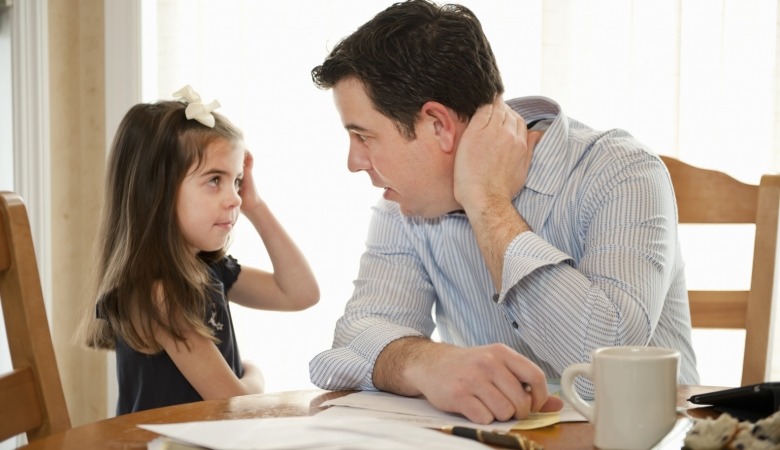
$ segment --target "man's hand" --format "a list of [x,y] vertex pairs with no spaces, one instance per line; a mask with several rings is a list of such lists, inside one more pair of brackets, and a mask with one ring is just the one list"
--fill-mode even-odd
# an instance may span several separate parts
[[[474,213],[489,204],[499,201],[510,201],[524,187],[531,162],[533,145],[529,145],[526,124],[522,117],[505,104],[499,95],[493,103],[480,107],[471,119],[459,142],[455,159],[454,180],[454,196],[467,213]],[[538,139],[538,135],[534,133],[533,140]]]
[[513,197],[525,187],[534,148],[541,136],[540,132],[528,132],[524,119],[506,105],[498,96],[493,103],[479,108],[472,118],[461,138],[455,158],[454,177],[454,193],[456,200],[463,208],[470,222],[496,291],[501,291],[504,253],[510,242],[519,234],[531,229],[512,204]]
[[[436,408],[449,412],[460,413],[475,423],[488,424],[495,420],[523,419],[531,412],[546,411],[556,411],[562,408],[562,402],[558,397],[548,397],[545,375],[534,363],[503,344],[464,348],[430,341],[419,338],[402,338],[388,345],[377,360],[374,373],[374,383],[380,389],[404,395],[424,395]],[[525,390],[526,385],[530,386],[530,393]],[[398,371],[391,370],[389,364]]]

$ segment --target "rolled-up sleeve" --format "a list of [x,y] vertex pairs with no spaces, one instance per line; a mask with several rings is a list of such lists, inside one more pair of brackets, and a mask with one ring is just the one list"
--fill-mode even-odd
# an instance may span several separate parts
[[413,336],[430,336],[435,326],[432,317],[431,310],[436,298],[436,293],[423,267],[418,253],[413,247],[414,233],[405,223],[400,214],[393,214],[394,204],[381,200],[374,208],[365,251],[361,259],[360,268],[353,295],[346,306],[344,315],[337,321],[332,348],[316,355],[310,363],[310,374],[312,382],[320,388],[333,390],[344,389],[375,390],[372,380],[373,367],[378,356],[387,344],[402,337]]

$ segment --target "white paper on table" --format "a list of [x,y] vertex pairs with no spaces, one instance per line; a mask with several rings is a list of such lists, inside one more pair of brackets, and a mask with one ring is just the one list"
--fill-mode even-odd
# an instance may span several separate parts
[[398,422],[351,416],[346,420],[312,417],[244,419],[192,422],[173,424],[146,424],[138,427],[181,441],[217,450],[253,450],[276,449],[287,450],[316,448],[325,450],[354,449],[400,450],[405,449],[445,449],[482,450],[490,448],[478,442]]
[[440,428],[447,425],[458,426],[464,426],[486,430],[493,430],[508,431],[516,424],[516,420],[504,422],[494,422],[489,425],[475,424],[461,415],[440,411],[423,398],[417,397],[405,397],[385,392],[371,391],[361,391],[323,402],[320,406],[329,408],[316,414],[316,416],[340,418],[354,417],[358,416],[378,419],[400,421],[414,426],[432,428]]
[[[459,414],[448,413],[437,409],[424,398],[420,397],[406,397],[384,392],[372,391],[362,391],[324,402],[319,406],[328,407],[325,411],[319,412],[317,416],[340,418],[360,416],[386,420],[394,420],[421,427],[438,428],[445,426],[464,426],[486,430],[508,431],[520,423],[516,420],[506,421],[496,421],[487,425],[476,424]],[[560,412],[558,422],[571,422],[586,421],[585,418],[564,401],[564,407]]]

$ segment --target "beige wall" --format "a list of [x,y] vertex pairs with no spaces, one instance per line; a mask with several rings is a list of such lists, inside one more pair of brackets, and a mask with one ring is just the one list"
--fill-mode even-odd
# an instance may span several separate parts
[[96,234],[102,193],[105,153],[104,37],[103,0],[50,0],[48,6],[50,91],[52,234],[52,324],[54,345],[69,411],[74,426],[103,418],[106,414],[106,353],[80,349],[71,338],[84,310],[85,292],[91,265],[92,244]]

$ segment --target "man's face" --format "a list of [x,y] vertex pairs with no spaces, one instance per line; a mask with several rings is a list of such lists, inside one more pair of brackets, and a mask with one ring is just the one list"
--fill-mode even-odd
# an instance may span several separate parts
[[419,120],[415,127],[416,139],[409,140],[403,136],[392,120],[377,111],[365,91],[362,82],[351,77],[338,82],[333,89],[334,101],[344,126],[349,133],[348,169],[352,172],[365,171],[371,179],[373,185],[385,189],[384,198],[399,204],[402,214],[410,216],[435,217],[460,208],[454,198],[453,189],[453,176],[454,152],[443,152],[435,138],[435,124],[428,119]]

